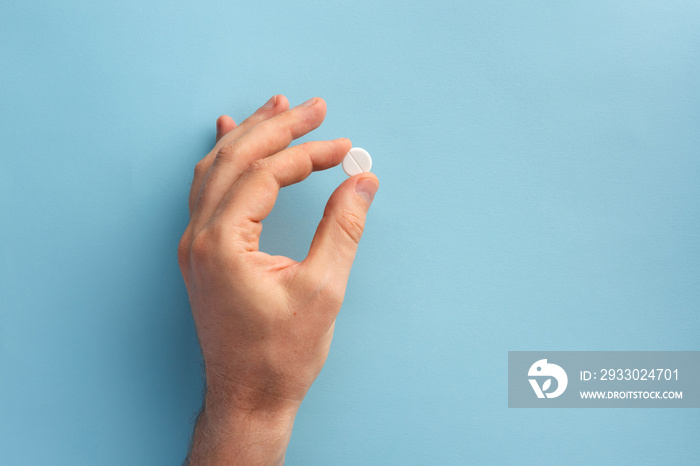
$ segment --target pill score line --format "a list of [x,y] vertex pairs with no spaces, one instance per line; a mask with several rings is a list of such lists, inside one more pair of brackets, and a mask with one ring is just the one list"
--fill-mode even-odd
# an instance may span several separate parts
[[348,176],[352,176],[371,171],[372,161],[371,157],[367,151],[359,147],[355,147],[350,149],[350,150],[345,156],[342,163],[342,168]]

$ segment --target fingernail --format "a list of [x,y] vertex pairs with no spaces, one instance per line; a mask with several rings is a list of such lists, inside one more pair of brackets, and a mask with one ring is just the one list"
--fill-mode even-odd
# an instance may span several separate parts
[[274,95],[261,107],[266,109],[274,107],[276,103],[277,97],[277,95]]
[[375,194],[378,189],[378,185],[373,179],[369,178],[363,178],[356,184],[355,191],[359,195],[369,203],[371,203]]
[[308,107],[313,106],[316,102],[316,97],[314,97],[301,104],[301,106]]

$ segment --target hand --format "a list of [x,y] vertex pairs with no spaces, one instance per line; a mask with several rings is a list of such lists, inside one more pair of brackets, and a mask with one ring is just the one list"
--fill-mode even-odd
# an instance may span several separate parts
[[189,199],[190,221],[179,244],[178,259],[185,282],[204,359],[207,389],[203,409],[196,426],[189,464],[282,464],[297,409],[327,359],[336,317],[343,301],[347,281],[364,226],[366,214],[378,186],[377,177],[370,173],[356,175],[344,181],[330,197],[306,258],[300,262],[281,256],[271,256],[258,250],[261,222],[271,211],[280,188],[303,180],[313,172],[337,166],[351,147],[349,139],[308,142],[287,148],[293,140],[317,128],[325,118],[326,104],[321,98],[314,98],[290,110],[285,96],[277,95],[237,127],[230,117],[222,116],[217,122],[217,142],[212,151],[197,163]]

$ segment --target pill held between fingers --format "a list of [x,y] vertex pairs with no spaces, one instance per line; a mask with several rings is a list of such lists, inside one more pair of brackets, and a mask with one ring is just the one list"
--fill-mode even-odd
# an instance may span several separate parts
[[358,147],[353,147],[345,156],[342,163],[342,168],[348,176],[353,176],[365,172],[371,171],[372,161],[370,154],[365,150]]

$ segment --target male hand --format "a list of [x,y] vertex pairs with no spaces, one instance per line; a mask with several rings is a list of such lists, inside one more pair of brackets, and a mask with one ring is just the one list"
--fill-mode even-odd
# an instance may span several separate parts
[[291,142],[318,127],[325,117],[326,105],[322,99],[314,98],[292,109],[284,96],[276,95],[237,127],[230,117],[222,116],[217,122],[217,141],[213,150],[197,163],[189,199],[190,221],[179,244],[178,259],[185,282],[204,359],[207,389],[203,407],[196,426],[189,458],[190,464],[282,464],[296,413],[304,397],[326,361],[333,333],[335,320],[342,303],[349,274],[364,226],[366,214],[378,186],[376,175],[365,173],[346,179],[330,197],[306,258],[300,262],[281,256],[271,256],[258,250],[261,222],[271,212],[280,188],[303,180],[315,171],[337,166],[351,147],[350,140],[314,141],[287,148]]

